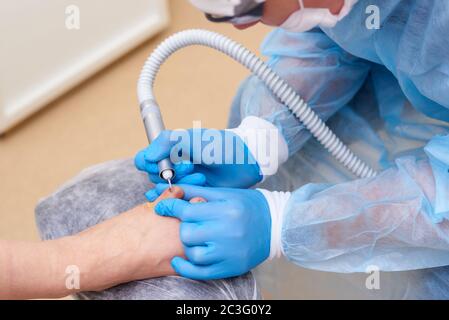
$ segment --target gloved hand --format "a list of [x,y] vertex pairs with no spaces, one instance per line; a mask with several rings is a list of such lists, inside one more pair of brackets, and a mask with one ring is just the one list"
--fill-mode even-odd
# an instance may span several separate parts
[[[184,277],[200,280],[207,280],[231,277],[243,274],[263,262],[270,255],[271,221],[269,205],[260,191],[222,188],[212,188],[186,185],[182,185],[185,195],[184,200],[178,199],[169,199],[161,201],[155,208],[155,212],[159,215],[178,218],[181,222],[180,235],[188,261],[179,257],[172,258],[172,266],[177,273]],[[201,197],[207,200],[207,203],[192,204],[187,201],[195,197]],[[168,187],[164,184],[158,184],[155,189],[159,195]]]
[[[185,131],[164,131],[151,143],[149,147],[136,154],[135,163],[138,169],[149,173],[151,181],[155,183],[165,183],[160,177],[157,164],[160,160],[170,157],[173,163],[176,174],[174,182],[178,184],[184,184],[205,185],[217,187],[226,187],[247,188],[261,181],[262,177],[258,163],[246,145],[238,135],[231,131],[198,129],[193,129]],[[172,151],[178,154],[181,149],[184,153],[182,160],[174,161]],[[211,155],[211,146],[219,146],[215,149]],[[238,157],[243,153],[244,159]]]

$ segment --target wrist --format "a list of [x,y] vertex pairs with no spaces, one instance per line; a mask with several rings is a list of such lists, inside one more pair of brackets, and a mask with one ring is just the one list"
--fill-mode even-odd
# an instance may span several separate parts
[[267,176],[274,175],[280,166],[288,160],[288,146],[284,138],[279,130],[275,125],[264,119],[253,116],[247,116],[236,129],[227,129],[238,136],[239,136],[246,145],[260,168],[260,173],[264,178]]
[[286,206],[290,198],[291,194],[290,192],[284,192],[270,191],[262,189],[257,189],[264,196],[270,210],[271,222],[270,252],[269,259],[278,258],[283,255],[282,240],[282,228],[284,215]]

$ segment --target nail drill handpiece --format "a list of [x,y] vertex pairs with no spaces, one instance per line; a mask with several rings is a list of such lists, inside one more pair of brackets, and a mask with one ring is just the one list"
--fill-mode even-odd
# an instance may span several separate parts
[[[146,100],[140,105],[142,117],[146,133],[149,143],[153,141],[158,137],[161,132],[165,130],[165,127],[159,107],[154,100]],[[159,176],[163,179],[168,183],[171,191],[172,185],[172,181],[175,176],[175,172],[173,168],[172,164],[169,158],[161,160],[158,164],[159,172]]]

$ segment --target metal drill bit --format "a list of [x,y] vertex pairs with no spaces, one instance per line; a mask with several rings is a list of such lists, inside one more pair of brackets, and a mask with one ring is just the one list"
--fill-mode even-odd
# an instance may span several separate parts
[[172,184],[171,179],[167,179],[168,185],[169,183],[169,189],[171,193],[172,190]]

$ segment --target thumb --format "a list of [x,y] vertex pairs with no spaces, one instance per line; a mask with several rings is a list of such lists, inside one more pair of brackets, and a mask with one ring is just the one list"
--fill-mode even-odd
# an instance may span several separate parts
[[140,150],[136,155],[134,159],[134,163],[137,169],[141,171],[145,171],[146,169],[145,152],[145,150]]
[[153,140],[149,146],[144,152],[144,157],[146,161],[153,162],[158,162],[169,157],[171,152],[172,147],[178,142],[176,141],[172,141],[172,131],[166,130],[160,133],[157,138]]
[[154,211],[159,215],[167,217],[173,217],[178,219],[182,221],[189,221],[189,216],[190,210],[189,210],[192,205],[188,202],[184,200],[172,198],[168,199],[162,200],[155,206]]
[[161,160],[166,158],[170,158],[174,163],[178,163],[184,160],[191,160],[192,149],[191,136],[191,132],[188,130],[165,130],[154,140],[146,150],[145,156],[145,160],[151,162],[157,162]]

